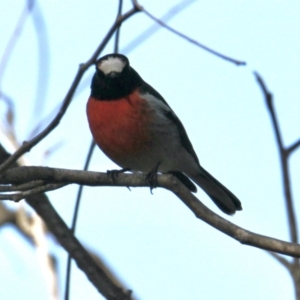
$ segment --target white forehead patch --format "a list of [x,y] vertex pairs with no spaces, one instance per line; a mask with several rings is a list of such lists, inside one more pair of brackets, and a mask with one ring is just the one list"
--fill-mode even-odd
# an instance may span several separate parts
[[105,60],[101,61],[98,65],[99,70],[100,70],[106,75],[110,73],[111,72],[116,72],[121,73],[126,64],[126,61],[124,61],[118,57],[109,57]]

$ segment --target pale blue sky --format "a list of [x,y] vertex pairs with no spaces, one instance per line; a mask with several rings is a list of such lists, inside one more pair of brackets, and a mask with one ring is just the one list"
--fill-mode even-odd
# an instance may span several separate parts
[[[197,195],[209,208],[243,228],[265,235],[287,240],[288,234],[277,151],[268,113],[260,90],[253,75],[254,70],[261,74],[273,95],[285,143],[291,143],[300,137],[300,84],[300,39],[299,1],[252,0],[204,1],[198,0],[169,22],[170,25],[206,45],[227,55],[247,62],[247,67],[237,67],[205,52],[163,29],[128,54],[131,64],[145,80],[161,93],[182,121],[203,166],[237,195],[243,203],[243,210],[232,217],[227,217],[218,210],[205,194],[199,191]],[[85,188],[77,230],[79,239],[106,259],[138,299],[172,300],[191,299],[272,300],[293,299],[294,293],[289,274],[264,251],[242,245],[200,221],[173,195],[163,190],[155,190],[152,196],[147,188],[129,190],[125,188]],[[48,90],[44,108],[32,120],[32,109],[35,98],[38,66],[36,38],[30,18],[12,56],[2,87],[16,101],[16,129],[20,143],[27,138],[32,128],[58,105],[65,95],[79,65],[89,58],[114,20],[118,1],[51,0],[38,2],[46,23],[50,50]],[[0,236],[0,281],[1,299],[46,299],[45,285],[33,249],[10,228],[2,228]],[[41,164],[43,152],[59,141],[62,146],[44,162],[47,166],[78,169],[82,168],[91,140],[84,109],[90,90],[86,88],[76,96],[61,124],[26,157],[31,164]],[[0,20],[0,56],[25,2],[19,0],[0,2],[0,10],[5,13]],[[70,223],[77,186],[71,186],[48,194],[52,202],[67,222]],[[141,12],[122,26],[120,48],[124,47],[153,23]],[[99,299],[97,292],[81,272],[73,267],[71,291],[71,299]],[[296,210],[299,211],[300,188],[298,182],[300,166],[300,150],[290,158],[293,192]],[[145,0],[140,3],[159,18],[176,2]],[[117,167],[97,149],[92,160],[91,170],[105,171]],[[55,245],[50,246],[59,259],[60,283],[63,292],[66,253]],[[102,54],[113,52],[111,43]],[[125,1],[125,8],[130,8],[130,1]],[[91,68],[84,79],[94,73]]]

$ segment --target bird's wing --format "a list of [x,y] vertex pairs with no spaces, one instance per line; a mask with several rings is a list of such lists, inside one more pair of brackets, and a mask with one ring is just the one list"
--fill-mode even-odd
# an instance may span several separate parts
[[145,82],[143,80],[143,83],[140,88],[140,93],[145,95],[148,94],[155,98],[160,109],[164,116],[173,122],[173,123],[176,127],[178,131],[182,146],[185,148],[188,153],[190,153],[197,163],[199,164],[199,160],[197,156],[189,139],[185,129],[183,125],[166,101],[155,89]]

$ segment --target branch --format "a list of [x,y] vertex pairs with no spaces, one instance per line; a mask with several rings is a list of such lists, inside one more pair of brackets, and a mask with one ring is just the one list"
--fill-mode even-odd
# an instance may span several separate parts
[[[79,186],[75,203],[72,221],[71,228],[72,233],[75,235],[76,225],[79,212],[79,208],[81,200],[83,189],[83,185],[79,185]],[[69,299],[70,289],[71,268],[71,256],[72,255],[68,254],[67,264],[66,271],[65,292],[65,296],[64,299],[67,300]],[[88,169],[92,156],[95,147],[95,143],[94,140],[92,140],[87,157],[85,163],[84,168],[85,172]]]
[[[117,299],[124,300],[131,299],[131,291],[124,292],[122,288],[119,287],[119,281],[113,273],[104,263],[99,264],[100,259],[95,260],[91,258],[96,256],[92,253],[89,253],[85,250],[53,207],[45,194],[36,194],[27,197],[26,201],[39,215],[44,221],[48,228],[60,244],[74,259],[79,267],[86,275],[99,292],[108,299]],[[16,212],[11,212],[0,203],[0,226],[8,222],[9,222],[15,225],[19,231],[26,237],[29,242],[33,244],[34,242],[31,236],[26,229],[18,220],[20,220]],[[2,162],[10,156],[0,144],[0,162]],[[45,184],[45,181],[39,180],[30,182],[34,184],[28,184],[29,188],[33,186],[36,187],[36,183],[40,182],[41,186]],[[23,169],[23,167],[17,167],[17,165],[14,161],[13,166],[15,167],[9,170],[14,171],[19,169]],[[30,222],[30,217],[27,222]],[[25,185],[20,184],[24,187]]]
[[[196,217],[200,219],[243,244],[295,257],[300,257],[300,245],[286,242],[254,233],[237,226],[216,214],[210,210],[205,206],[179,182],[176,178],[171,175],[158,175],[158,186],[170,190],[194,213]],[[11,169],[0,175],[0,183],[7,184],[20,184],[37,179],[44,180],[49,184],[70,184],[74,183],[92,186],[99,186],[148,187],[149,185],[145,175],[139,173],[135,174],[120,174],[114,179],[108,177],[106,173],[102,173],[74,170],[60,169],[41,167],[20,167]],[[48,216],[46,219],[52,220],[52,217]],[[38,205],[38,199],[35,204]]]
[[268,251],[269,254],[275,259],[279,262],[290,271],[291,271],[292,265],[287,259],[281,256],[276,253],[275,253]]
[[33,243],[35,247],[36,252],[38,261],[40,263],[41,269],[43,273],[51,295],[50,299],[54,300],[58,300],[59,297],[58,292],[58,281],[57,270],[55,260],[49,253],[48,244],[46,234],[46,227],[44,223],[40,217],[35,213],[29,219],[23,206],[20,206],[19,213],[17,216],[19,216],[18,221],[19,227],[23,229],[23,231],[27,233]]
[[[261,89],[264,95],[266,103],[271,119],[276,138],[280,159],[282,175],[283,179],[283,183],[285,198],[286,207],[288,216],[289,224],[290,236],[292,243],[298,243],[298,234],[296,217],[295,213],[294,206],[291,189],[289,169],[288,162],[288,156],[291,152],[291,150],[286,150],[283,144],[280,130],[276,114],[273,103],[273,99],[272,95],[268,90],[262,78],[259,74],[255,72],[254,74]],[[293,147],[294,149],[299,146],[295,143]]]
[[78,85],[83,75],[91,65],[95,63],[97,58],[107,44],[114,33],[121,24],[130,17],[139,11],[136,7],[134,7],[126,13],[121,16],[117,18],[105,37],[89,60],[85,63],[80,65],[77,73],[64,99],[62,106],[60,110],[56,116],[51,122],[42,132],[32,139],[30,141],[24,142],[22,146],[0,166],[0,172],[3,172],[5,170],[14,162],[25,153],[29,151],[44,138],[58,125],[65,113],[72,99]]
[[19,37],[20,37],[23,30],[25,28],[24,25],[27,19],[31,13],[33,8],[34,8],[35,2],[36,1],[31,0],[27,0],[24,8],[17,22],[17,24],[5,48],[4,53],[1,59],[0,64],[0,88],[2,84],[2,81],[5,70],[17,41]]
[[[135,38],[124,47],[122,48],[121,53],[126,54],[130,52],[147,39],[151,36],[157,31],[163,27],[158,24],[152,24],[152,25]],[[182,12],[183,10],[196,1],[197,0],[183,0],[171,7],[160,19],[162,22],[166,23],[168,22],[178,14]]]
[[114,283],[109,277],[95,262],[73,234],[51,204],[45,194],[36,194],[27,198],[26,201],[41,217],[44,221],[49,229],[60,243],[63,248],[69,253],[76,262],[79,268],[85,273],[88,278],[102,295],[108,299],[114,299],[127,300],[131,299],[131,292],[129,291],[125,292]]
[[17,185],[0,185],[0,192],[21,191],[24,190],[28,190],[33,188],[38,187],[44,184],[44,181],[38,180],[34,181],[31,181],[23,184]]
[[204,45],[184,34],[176,30],[157,18],[149,12],[135,0],[131,0],[134,6],[137,10],[142,11],[150,18],[160,25],[178,36],[195,45],[212,54],[220,58],[235,64],[238,66],[242,65],[242,66],[246,65],[246,62],[241,61],[231,58],[216,51]]
[[297,141],[289,147],[286,149],[287,155],[289,155],[299,147],[300,147],[300,139]]
[[[115,38],[114,49],[114,53],[118,53],[119,51],[119,42],[120,30],[121,24],[120,24],[117,29],[116,31]],[[117,15],[117,19],[121,17],[122,13],[123,0],[119,0],[118,10]]]
[[[52,183],[44,184],[43,183],[39,186],[35,187],[28,190],[19,192],[20,191],[15,191],[14,193],[8,194],[4,194],[0,195],[0,200],[11,200],[15,202],[17,202],[31,195],[34,195],[39,193],[46,192],[58,189],[66,185],[64,184],[56,184]],[[39,180],[35,180],[37,181],[29,182],[28,185],[30,186],[34,185]],[[24,185],[20,185],[23,187],[26,186],[26,182]]]
[[[14,226],[18,233],[22,235],[30,245],[35,246],[32,234],[29,232],[27,224],[33,223],[33,216],[21,210],[16,210],[12,211],[10,210],[0,202],[0,227],[6,224],[10,224]],[[115,273],[114,271],[110,269],[100,256],[86,247],[85,245],[84,248],[87,249],[89,255],[93,258],[94,262],[103,270],[114,284],[125,289],[125,286]],[[60,243],[60,240],[50,231],[48,231],[48,228],[45,228],[47,234],[53,235],[53,238],[56,239],[57,243]],[[52,262],[56,261],[55,257],[50,256]],[[66,232],[66,236],[68,236],[69,232]],[[23,221],[25,218],[25,222]],[[26,213],[26,215],[23,214]]]
[[254,72],[254,76],[255,75],[257,80],[264,95],[265,99],[266,105],[270,114],[272,124],[274,129],[277,145],[280,151],[284,150],[281,134],[278,123],[277,117],[274,109],[273,102],[273,97],[271,93],[268,90],[264,81],[260,75],[256,72]]

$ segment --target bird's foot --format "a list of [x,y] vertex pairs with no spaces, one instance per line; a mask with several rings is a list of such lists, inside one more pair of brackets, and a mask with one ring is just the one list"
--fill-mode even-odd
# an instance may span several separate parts
[[124,169],[116,170],[107,170],[107,177],[113,181],[114,183],[116,180],[116,179],[120,173],[123,173],[127,171],[130,171],[130,168],[122,168]]
[[159,162],[151,171],[147,174],[146,179],[149,183],[150,187],[150,191],[152,195],[153,194],[152,190],[158,186],[157,177],[158,168],[160,164]]

